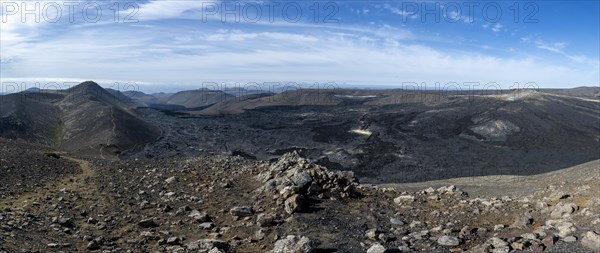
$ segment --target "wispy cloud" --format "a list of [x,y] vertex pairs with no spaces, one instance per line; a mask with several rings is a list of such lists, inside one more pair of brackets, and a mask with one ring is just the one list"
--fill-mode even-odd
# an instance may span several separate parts
[[500,23],[496,23],[492,28],[492,31],[495,32],[500,32],[504,26],[501,24]]
[[174,0],[152,0],[148,2],[139,5],[139,20],[143,21],[176,18],[184,18],[188,17],[201,18],[201,15],[192,15],[188,16],[184,15],[186,12],[195,11],[201,11],[203,7],[210,8],[207,6],[213,6],[218,5],[219,1],[199,0],[190,1]]
[[542,40],[539,36],[535,35],[531,35],[521,38],[522,43],[532,44],[536,46],[537,48],[559,54],[577,63],[583,63],[587,62],[592,63],[596,63],[599,61],[594,61],[582,55],[573,55],[564,51],[567,46],[567,42],[550,42]]
[[386,3],[382,6],[386,9],[392,13],[395,14],[399,15],[403,17],[409,17],[412,19],[416,19],[420,16],[415,12],[405,11],[405,10],[395,7],[387,3]]
[[462,13],[455,10],[451,10],[453,11],[445,12],[444,11],[444,15],[449,22],[457,22],[461,21],[465,23],[474,23],[475,21],[474,17],[467,15],[463,15]]

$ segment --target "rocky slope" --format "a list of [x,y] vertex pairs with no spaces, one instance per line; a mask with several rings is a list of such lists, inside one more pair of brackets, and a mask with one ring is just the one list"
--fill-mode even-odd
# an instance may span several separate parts
[[[201,111],[211,115],[198,115],[157,111],[152,109],[142,109],[138,112],[145,120],[161,128],[163,135],[157,141],[122,154],[123,159],[162,158],[219,154],[239,154],[261,160],[270,160],[294,150],[330,168],[353,170],[363,183],[394,183],[417,182],[463,177],[494,175],[530,175],[548,172],[599,159],[597,148],[600,143],[600,102],[540,93],[511,93],[502,95],[482,97],[442,96],[431,93],[424,98],[409,96],[404,99],[399,91],[343,91],[339,93],[312,93],[303,94],[289,92],[289,105],[281,97],[265,96],[215,105]],[[241,104],[255,109],[244,109],[242,113],[218,115],[220,110],[238,110]]]
[[452,185],[403,193],[399,188],[364,185],[355,181],[352,173],[333,171],[299,157],[297,153],[289,153],[272,163],[247,160],[240,157],[222,156],[161,160],[116,161],[75,159],[67,154],[59,158],[80,164],[81,173],[44,184],[42,193],[36,195],[2,192],[8,196],[0,201],[0,252],[57,252],[61,251],[144,252],[442,252],[591,252],[600,249],[600,205],[599,173],[592,173],[573,181],[552,181],[546,186],[532,188],[529,195],[512,197],[496,191],[496,196],[474,197]]

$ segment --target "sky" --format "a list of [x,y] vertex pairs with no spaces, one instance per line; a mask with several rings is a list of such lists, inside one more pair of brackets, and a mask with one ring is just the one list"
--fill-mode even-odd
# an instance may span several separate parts
[[104,86],[124,90],[126,86],[149,92],[183,90],[219,84],[227,87],[260,84],[294,83],[318,86],[329,85],[374,88],[401,88],[406,86],[443,87],[450,85],[479,88],[494,86],[504,88],[538,87],[543,88],[564,88],[582,86],[598,86],[600,82],[600,1],[551,1],[529,2],[497,1],[459,2],[437,1],[242,1],[110,1],[0,1],[0,80],[3,90],[13,89],[15,83],[29,87],[64,86],[87,80],[94,80]]

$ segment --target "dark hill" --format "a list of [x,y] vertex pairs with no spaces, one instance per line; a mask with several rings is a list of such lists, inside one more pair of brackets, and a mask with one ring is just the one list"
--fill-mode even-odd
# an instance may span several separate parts
[[167,104],[173,105],[177,105],[182,106],[188,108],[199,108],[204,107],[228,100],[235,99],[235,96],[229,94],[222,91],[202,90],[190,90],[188,91],[182,91],[175,94],[169,97]]
[[0,136],[15,139],[21,139],[36,143],[62,148],[72,151],[80,151],[85,153],[96,150],[109,151],[116,153],[150,141],[158,137],[160,133],[158,129],[140,119],[131,111],[127,100],[123,101],[94,82],[88,81],[66,90],[35,93],[17,93],[0,97]]

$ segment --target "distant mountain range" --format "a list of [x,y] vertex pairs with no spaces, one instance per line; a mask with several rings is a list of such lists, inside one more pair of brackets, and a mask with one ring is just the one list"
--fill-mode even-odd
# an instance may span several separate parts
[[[31,88],[21,92],[0,96],[0,137],[19,139],[69,150],[85,152],[99,152],[103,154],[116,154],[149,142],[158,138],[162,131],[152,123],[145,122],[137,114],[137,108],[146,107],[168,111],[180,111],[190,116],[238,114],[254,109],[283,106],[337,106],[336,108],[350,108],[356,106],[373,106],[382,107],[416,103],[431,106],[452,104],[450,99],[467,96],[458,91],[436,92],[425,91],[413,93],[402,89],[380,90],[342,89],[319,90],[315,89],[293,90],[276,93],[263,93],[257,90],[231,89],[220,91],[203,89],[166,93],[145,94],[139,91],[121,91],[110,89],[105,89],[91,81],[87,81],[67,90],[42,90],[38,88]],[[572,89],[541,89],[546,100],[553,98],[547,96],[564,97],[573,97],[596,100],[600,97],[600,87],[579,87]],[[499,99],[509,101],[513,100],[514,91],[504,91],[504,95]],[[486,91],[473,91],[469,96],[478,96],[487,95]],[[552,110],[557,111],[565,108],[552,105]],[[542,112],[535,112],[532,117],[542,115]],[[521,121],[521,117],[511,119],[515,122]],[[528,125],[528,120],[517,125]],[[494,127],[511,128],[503,125]],[[571,103],[578,100],[567,100]],[[571,115],[575,112],[564,112]],[[427,122],[426,118],[419,122]],[[490,126],[480,126],[483,129]],[[434,126],[437,121],[431,122]]]

